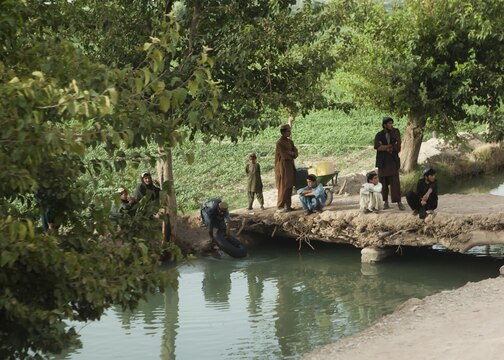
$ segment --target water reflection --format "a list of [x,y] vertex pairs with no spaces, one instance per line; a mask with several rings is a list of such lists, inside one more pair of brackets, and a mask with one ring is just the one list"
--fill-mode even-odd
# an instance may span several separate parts
[[493,195],[504,196],[504,184],[500,184],[498,187],[491,190],[490,193],[491,194]]
[[318,346],[333,342],[340,338],[362,330],[379,317],[390,312],[399,304],[411,297],[423,297],[444,289],[458,287],[469,281],[475,281],[496,275],[502,260],[454,256],[437,252],[415,251],[379,265],[360,264],[360,251],[349,247],[318,245],[316,251],[307,250],[297,253],[295,244],[291,242],[280,246],[252,250],[249,258],[243,260],[207,258],[195,261],[193,266],[181,266],[178,290],[168,289],[163,293],[152,294],[135,312],[126,312],[114,307],[101,322],[92,323],[81,330],[83,347],[56,358],[79,359],[111,358],[132,359],[294,359]]

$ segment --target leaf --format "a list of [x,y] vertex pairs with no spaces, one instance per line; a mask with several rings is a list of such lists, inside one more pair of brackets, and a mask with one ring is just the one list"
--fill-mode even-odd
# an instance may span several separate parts
[[34,71],[33,70],[32,75],[42,80],[44,79],[44,76],[42,72],[38,71]]
[[161,111],[166,112],[169,110],[171,104],[170,100],[167,96],[163,95],[159,97],[159,103]]
[[179,88],[173,91],[173,106],[178,108],[179,107],[184,103],[187,97],[187,90],[183,88]]
[[110,99],[113,104],[117,104],[118,98],[118,94],[115,88],[109,88],[108,90],[110,97]]
[[188,89],[190,94],[194,96],[197,92],[199,87],[200,82],[196,80],[189,80],[188,83]]
[[185,154],[186,158],[187,161],[189,165],[192,165],[194,162],[195,158],[195,154],[192,152],[190,152]]
[[145,68],[142,69],[144,76],[144,86],[147,86],[151,79],[151,73],[149,69]]
[[162,81],[155,81],[151,86],[156,93],[161,93],[165,88],[165,83]]
[[26,237],[27,233],[27,229],[28,230],[26,225],[22,223],[20,223],[18,232],[19,240],[23,241]]

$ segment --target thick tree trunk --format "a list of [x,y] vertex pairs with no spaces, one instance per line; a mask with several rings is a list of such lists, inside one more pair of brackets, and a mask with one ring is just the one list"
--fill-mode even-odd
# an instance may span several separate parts
[[[171,149],[168,149],[166,155],[159,158],[157,162],[157,175],[163,190],[168,190],[168,192],[163,202],[164,214],[168,216],[169,220],[169,224],[163,221],[163,237],[166,242],[169,238],[173,239],[176,235],[177,229],[176,230],[177,218],[177,203],[174,189],[173,166]],[[163,184],[168,184],[169,189],[163,189]]]
[[416,168],[420,149],[423,137],[423,133],[426,122],[424,117],[414,113],[411,113],[409,117],[408,124],[405,131],[402,143],[402,147],[400,155],[401,161],[401,170],[405,172],[410,172]]

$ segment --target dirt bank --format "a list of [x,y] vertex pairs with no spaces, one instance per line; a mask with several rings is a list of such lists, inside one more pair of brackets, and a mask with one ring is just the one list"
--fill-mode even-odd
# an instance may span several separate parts
[[[480,194],[466,195],[455,194],[440,196],[437,214],[424,220],[412,215],[410,211],[399,211],[393,203],[391,209],[382,211],[378,214],[360,214],[357,196],[345,196],[337,197],[331,206],[326,207],[322,214],[305,215],[302,210],[285,213],[276,213],[274,207],[263,211],[236,210],[234,213],[245,222],[245,230],[271,236],[289,237],[302,241],[320,240],[325,242],[350,244],[359,248],[369,247],[406,246],[427,246],[439,244],[454,251],[465,252],[473,246],[504,243],[504,202],[502,197],[488,194]],[[292,201],[300,208],[295,196]]]
[[399,307],[394,313],[379,320],[365,331],[346,338],[334,344],[327,345],[303,356],[303,360],[344,359],[359,360],[357,359],[393,360],[406,359],[410,360],[443,359],[471,360],[476,359],[502,359],[504,352],[504,332],[503,327],[504,309],[503,305],[504,293],[504,278],[500,277],[475,283],[469,283],[463,287],[452,291],[446,291],[421,299],[411,299]]

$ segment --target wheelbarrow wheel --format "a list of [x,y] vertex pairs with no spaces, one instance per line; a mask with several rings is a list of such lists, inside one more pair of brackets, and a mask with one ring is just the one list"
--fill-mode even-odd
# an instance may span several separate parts
[[332,203],[333,199],[333,191],[330,189],[324,189],[324,190],[326,196],[326,200],[324,204],[324,206],[328,206]]

